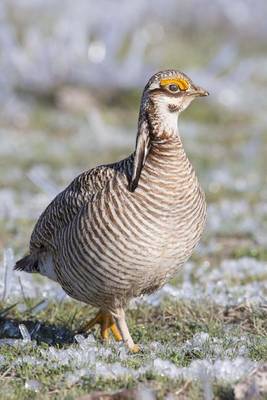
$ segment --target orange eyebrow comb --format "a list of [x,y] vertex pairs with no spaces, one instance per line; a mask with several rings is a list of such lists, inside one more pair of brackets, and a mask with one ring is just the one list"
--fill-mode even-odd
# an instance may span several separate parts
[[187,80],[180,78],[165,78],[160,80],[160,86],[165,86],[173,84],[177,85],[181,91],[184,91],[188,89],[189,88],[189,84]]

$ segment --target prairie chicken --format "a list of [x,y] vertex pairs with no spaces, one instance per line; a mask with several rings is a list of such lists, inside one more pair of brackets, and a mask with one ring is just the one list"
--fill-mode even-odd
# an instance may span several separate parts
[[207,96],[208,92],[197,86],[184,74],[175,70],[167,70],[155,74],[148,82],[143,93],[140,110],[135,151],[127,158],[115,163],[99,166],[81,174],[50,203],[37,222],[30,239],[30,253],[16,263],[15,269],[33,273],[38,272],[58,282],[69,296],[94,306],[100,309],[95,318],[85,325],[85,329],[89,329],[96,323],[101,324],[101,337],[106,340],[111,330],[116,340],[123,340],[131,351],[138,351],[139,347],[133,342],[126,323],[124,310],[131,298],[155,291],[174,275],[190,256],[202,233],[206,217],[206,207],[205,198],[193,168],[187,157],[182,144],[177,125],[177,117],[196,97]]

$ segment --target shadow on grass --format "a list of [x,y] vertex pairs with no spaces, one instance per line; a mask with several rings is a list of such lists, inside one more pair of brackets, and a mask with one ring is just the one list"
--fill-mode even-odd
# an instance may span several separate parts
[[36,341],[39,345],[42,342],[51,345],[60,345],[69,344],[74,342],[74,337],[75,333],[63,326],[59,326],[51,324],[44,324],[37,320],[22,320],[14,319],[6,317],[0,317],[0,339],[22,339],[22,336],[19,327],[20,324],[24,324],[28,330],[31,336],[31,339]]

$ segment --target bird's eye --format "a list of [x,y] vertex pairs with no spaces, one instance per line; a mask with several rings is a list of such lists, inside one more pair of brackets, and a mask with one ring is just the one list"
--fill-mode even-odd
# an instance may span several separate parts
[[179,87],[178,86],[174,84],[170,84],[168,88],[169,90],[173,92],[177,92],[179,89]]

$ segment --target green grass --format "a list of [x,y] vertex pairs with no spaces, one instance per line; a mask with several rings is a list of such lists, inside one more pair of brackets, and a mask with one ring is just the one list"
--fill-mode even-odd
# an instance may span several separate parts
[[[210,304],[197,304],[182,302],[172,302],[168,301],[157,307],[142,306],[128,312],[128,321],[134,340],[142,344],[145,352],[135,355],[129,355],[122,361],[122,365],[129,368],[137,369],[151,361],[151,342],[157,342],[163,346],[156,355],[164,360],[169,360],[179,367],[185,367],[195,360],[209,358],[214,360],[218,356],[214,352],[211,344],[207,343],[198,350],[182,350],[186,341],[190,341],[197,332],[204,332],[209,334],[210,342],[214,339],[219,340],[225,355],[230,348],[232,353],[230,358],[238,355],[238,344],[233,345],[231,337],[240,338],[246,337],[249,358],[258,361],[267,361],[267,343],[266,338],[267,330],[266,313],[245,306],[227,309]],[[121,378],[114,380],[99,378],[84,378],[70,388],[65,375],[73,370],[70,366],[53,367],[51,362],[35,366],[25,363],[18,365],[13,364],[19,357],[37,357],[45,361],[42,355],[42,350],[47,350],[48,345],[42,341],[48,338],[40,336],[38,345],[26,344],[22,347],[11,346],[7,345],[1,347],[1,355],[5,357],[4,363],[0,370],[1,392],[0,399],[39,399],[41,394],[43,399],[53,398],[58,399],[74,399],[78,396],[93,391],[115,391],[125,388],[133,388],[142,383],[151,387],[156,390],[158,398],[163,398],[169,391],[174,392],[183,388],[186,382],[180,380],[176,381],[150,372],[143,374],[137,381],[131,377]],[[65,302],[58,305],[51,303],[47,309],[37,315],[32,315],[30,311],[36,301],[28,301],[27,306],[29,311],[24,312],[24,319],[15,307],[5,314],[5,319],[12,320],[28,325],[29,321],[42,322],[46,325],[62,326],[72,332],[80,326],[87,318],[92,316],[94,310],[90,307],[80,306],[71,301]],[[189,399],[197,398],[201,391],[201,384],[187,383],[185,390]],[[35,393],[25,389],[25,381],[34,379],[41,383],[42,387],[41,392]],[[215,382],[214,389],[219,399],[223,399],[223,392],[231,393],[231,388],[225,388]],[[111,343],[112,353],[104,362],[113,363],[120,360],[115,346]],[[107,348],[108,344],[101,344],[98,330],[94,331],[99,344],[98,349]],[[55,348],[67,348],[76,344],[60,343]]]

